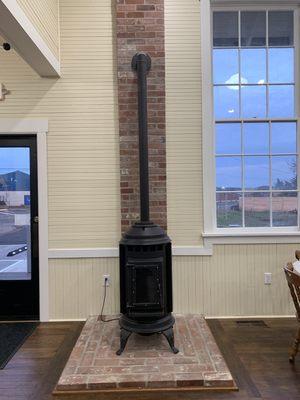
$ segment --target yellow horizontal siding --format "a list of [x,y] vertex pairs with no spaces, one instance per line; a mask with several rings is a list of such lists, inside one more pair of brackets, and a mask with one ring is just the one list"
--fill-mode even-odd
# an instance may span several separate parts
[[166,76],[166,123],[167,159],[168,231],[175,245],[198,245],[202,243],[201,233],[203,224],[202,205],[202,159],[201,154],[202,150],[201,129],[201,75],[200,42],[200,4],[198,0],[186,0],[182,2],[175,0],[165,0]]
[[60,0],[61,29],[61,63],[62,77],[58,79],[41,78],[13,51],[0,54],[1,80],[12,93],[0,105],[0,118],[30,118],[34,117],[49,118],[48,149],[49,224],[49,248],[113,247],[117,245],[120,235],[119,166],[119,143],[116,87],[111,4],[111,0],[92,1],[78,0],[74,1]]
[[43,39],[57,59],[59,58],[59,0],[17,0],[19,5],[23,10],[26,15],[37,30]]

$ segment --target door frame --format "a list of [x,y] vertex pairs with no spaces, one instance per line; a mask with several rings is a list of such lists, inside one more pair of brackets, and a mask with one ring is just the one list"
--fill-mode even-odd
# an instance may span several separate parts
[[38,189],[38,204],[39,226],[39,294],[40,316],[40,321],[44,322],[49,321],[49,278],[48,255],[48,195],[47,172],[47,143],[48,119],[14,119],[0,118],[0,137],[3,135],[32,135],[36,136],[37,144],[37,167]]

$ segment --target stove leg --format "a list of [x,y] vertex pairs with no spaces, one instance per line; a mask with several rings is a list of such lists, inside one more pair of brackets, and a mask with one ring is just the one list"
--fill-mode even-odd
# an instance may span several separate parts
[[168,329],[162,332],[162,333],[165,337],[167,340],[174,354],[176,354],[180,351],[175,347],[174,342],[174,334],[173,327],[172,327]]
[[121,355],[124,350],[128,340],[132,333],[132,332],[126,330],[122,328],[121,327],[120,334],[120,348],[116,353],[117,356]]

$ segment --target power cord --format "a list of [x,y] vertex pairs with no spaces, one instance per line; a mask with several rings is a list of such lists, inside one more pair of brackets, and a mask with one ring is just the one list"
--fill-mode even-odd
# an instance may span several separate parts
[[103,315],[103,312],[106,300],[106,296],[107,288],[108,278],[105,278],[104,283],[104,293],[102,306],[100,316],[100,320],[105,323],[119,320],[119,318],[105,319]]

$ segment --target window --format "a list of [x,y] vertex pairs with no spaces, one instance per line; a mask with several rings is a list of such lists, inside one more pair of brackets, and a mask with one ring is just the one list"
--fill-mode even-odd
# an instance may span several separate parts
[[294,10],[241,10],[213,10],[213,82],[216,186],[216,228],[263,228],[298,227],[298,191],[297,168],[298,164],[296,94]]

